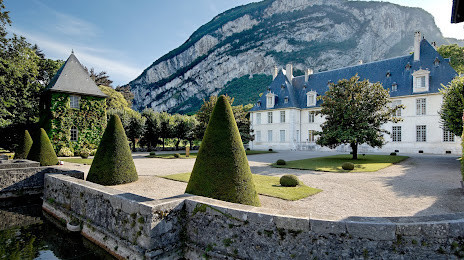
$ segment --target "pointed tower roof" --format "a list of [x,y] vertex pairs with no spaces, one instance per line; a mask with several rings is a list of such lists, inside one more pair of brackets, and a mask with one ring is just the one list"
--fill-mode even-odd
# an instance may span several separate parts
[[107,97],[99,88],[95,83],[90,77],[84,68],[74,54],[74,51],[72,53],[61,68],[60,68],[47,87],[46,90],[57,92],[73,93],[78,94],[100,97]]

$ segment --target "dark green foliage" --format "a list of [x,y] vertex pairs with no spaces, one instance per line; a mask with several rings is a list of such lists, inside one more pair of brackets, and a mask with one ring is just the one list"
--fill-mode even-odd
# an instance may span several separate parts
[[150,152],[149,155],[151,156],[155,156],[156,154],[156,152]]
[[299,185],[299,181],[297,177],[294,175],[285,175],[280,178],[280,184],[285,187],[297,187],[295,186]]
[[286,161],[282,159],[280,159],[276,161],[276,164],[279,165],[286,165]]
[[450,45],[442,45],[437,48],[437,52],[444,58],[450,58],[450,64],[454,70],[460,74],[464,73],[464,47],[461,47],[456,44],[452,44]]
[[461,145],[462,149],[461,164],[461,169],[462,179],[464,182],[464,158],[463,160],[464,156],[464,130],[463,133],[461,137],[462,138]]
[[244,105],[257,102],[255,101],[259,98],[259,94],[271,84],[272,80],[272,76],[263,74],[255,74],[253,75],[245,75],[239,78],[236,78],[228,82],[224,87],[219,94],[220,95],[224,94],[229,96],[234,97],[234,103]]
[[176,158],[180,158],[180,154],[179,153],[175,153],[174,156]]
[[85,159],[89,157],[90,153],[91,152],[87,149],[85,148],[81,150],[79,154],[81,157],[81,158]]
[[388,122],[397,122],[403,120],[393,115],[397,110],[403,108],[403,105],[391,106],[390,96],[388,91],[378,82],[372,84],[367,80],[359,81],[359,76],[356,75],[349,79],[344,79],[340,80],[336,83],[330,83],[329,89],[322,97],[323,102],[321,106],[322,109],[316,113],[324,115],[327,119],[321,126],[323,131],[315,133],[321,137],[316,140],[319,145],[326,146],[333,148],[341,144],[350,144],[353,151],[353,159],[357,159],[357,149],[359,144],[365,143],[373,147],[381,147],[384,143],[383,133],[390,133],[382,128],[382,125]]
[[391,156],[396,156],[398,154],[395,152],[390,153]]
[[34,161],[40,162],[40,165],[43,166],[58,165],[58,159],[51,143],[47,135],[47,134],[42,127],[34,136],[33,142],[29,153],[27,159]]
[[354,168],[354,164],[350,162],[346,162],[342,164],[342,169],[347,170],[353,170]]
[[32,145],[33,141],[28,131],[26,129],[25,131],[24,138],[21,139],[21,143],[18,146],[18,148],[16,152],[15,153],[14,159],[26,159],[28,155]]
[[138,177],[124,129],[122,123],[117,115],[112,115],[109,121],[95,156],[86,180],[103,185],[114,185],[132,182],[137,180]]
[[259,198],[255,188],[247,158],[237,126],[235,122],[232,109],[225,96],[220,96],[217,101],[208,124],[189,182],[185,192],[231,202],[256,206],[260,206]]
[[443,100],[442,105],[439,112],[441,124],[447,129],[457,136],[461,136],[463,131],[463,122],[462,118],[464,109],[464,77],[455,77],[448,85],[443,87],[440,91],[443,95]]
[[274,150],[271,148],[269,148],[268,151],[271,152]]

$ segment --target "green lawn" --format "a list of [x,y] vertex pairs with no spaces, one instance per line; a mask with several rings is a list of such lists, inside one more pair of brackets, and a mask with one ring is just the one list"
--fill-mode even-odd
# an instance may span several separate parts
[[79,158],[62,158],[58,159],[66,162],[75,163],[90,165],[92,164],[93,159],[89,158],[85,159]]
[[311,170],[333,172],[350,172],[341,168],[341,165],[345,162],[351,162],[356,166],[352,172],[374,172],[387,167],[391,165],[402,161],[408,158],[407,156],[374,155],[366,155],[364,156],[361,154],[358,155],[358,160],[352,160],[352,155],[348,154],[346,155],[337,155],[324,157],[320,157],[300,160],[291,161],[287,161],[287,165],[280,165],[272,164],[273,167],[282,168],[287,168],[307,170]]
[[262,154],[273,153],[277,153],[274,151],[269,151],[263,150],[265,151],[257,150],[246,150],[246,154],[249,155]]
[[[263,175],[253,174],[253,179],[258,193],[262,195],[270,196],[292,201],[302,199],[312,195],[315,195],[323,190],[309,187],[303,184],[296,187],[284,187],[280,185],[279,181],[280,177],[272,176],[267,176]],[[160,177],[172,180],[184,182],[188,182],[190,177],[190,173],[182,173],[165,176],[158,176]]]
[[[149,155],[145,157],[150,158],[155,158],[172,159],[176,159],[174,156],[174,154],[157,154],[155,155]],[[272,151],[264,151],[250,150],[246,150],[246,154],[249,155],[261,154],[270,153],[276,153]],[[183,159],[196,158],[197,156],[197,152],[192,152],[188,158],[187,156],[186,158],[185,153],[179,153],[180,155],[179,159]]]

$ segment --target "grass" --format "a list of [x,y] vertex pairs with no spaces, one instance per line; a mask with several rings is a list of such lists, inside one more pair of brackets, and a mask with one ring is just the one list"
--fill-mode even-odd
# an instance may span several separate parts
[[[149,155],[145,157],[150,158],[154,158],[171,159],[183,159],[196,158],[197,154],[197,152],[191,152],[189,157],[187,157],[186,158],[185,153],[180,153],[179,152],[180,156],[179,158],[175,158],[174,155],[175,154],[163,154]],[[264,154],[269,153],[274,153],[276,152],[270,151],[266,151],[250,150],[246,150],[246,155]]]
[[[314,195],[322,191],[322,190],[306,186],[307,185],[302,184],[296,187],[284,187],[280,185],[279,181],[281,177],[252,174],[254,182],[256,189],[259,194],[293,201],[305,198],[309,196]],[[184,182],[188,182],[190,177],[190,173],[182,173],[178,174],[174,174],[166,176],[158,176],[160,177],[172,180]]]
[[[272,164],[273,167],[282,168],[323,171],[330,172],[375,172],[391,165],[402,161],[408,158],[407,156],[374,155],[366,155],[358,154],[358,160],[352,160],[352,155],[348,154],[349,155],[337,155],[324,157],[320,157],[293,161],[287,161],[285,165],[280,165]],[[355,167],[353,171],[343,170],[340,166],[345,162],[352,162]]]
[[59,159],[66,162],[75,163],[89,165],[91,165],[93,160],[92,158],[82,159],[84,158],[61,158]]

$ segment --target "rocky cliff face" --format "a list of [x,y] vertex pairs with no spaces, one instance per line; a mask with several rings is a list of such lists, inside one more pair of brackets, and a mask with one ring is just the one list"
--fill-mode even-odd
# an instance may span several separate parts
[[128,84],[135,96],[133,108],[141,110],[147,107],[157,111],[186,112],[196,109],[204,98],[218,94],[227,82],[248,74],[271,74],[274,66],[284,67],[286,63],[292,63],[295,69],[300,70],[311,67],[315,72],[353,65],[360,60],[368,62],[406,54],[412,51],[414,31],[420,30],[429,41],[435,41],[439,44],[450,43],[442,35],[430,14],[419,8],[410,8],[388,3],[338,0],[265,0],[226,11],[198,29],[184,44],[157,60],[137,78]]

